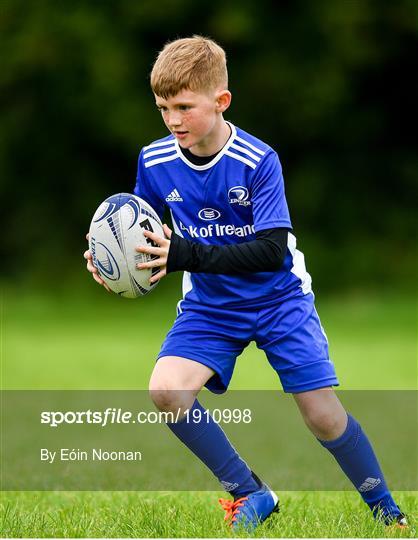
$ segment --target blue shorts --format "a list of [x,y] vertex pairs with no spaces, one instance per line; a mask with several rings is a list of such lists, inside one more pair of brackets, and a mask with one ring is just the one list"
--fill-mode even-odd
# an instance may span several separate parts
[[284,300],[271,307],[241,311],[209,306],[187,301],[181,301],[181,309],[161,348],[158,358],[165,356],[179,356],[199,362],[214,370],[215,374],[205,386],[214,393],[223,393],[227,389],[233,373],[236,359],[251,341],[256,341],[257,347],[265,351],[269,362],[279,376],[285,392],[296,393],[339,384],[333,364],[329,357],[327,340],[314,305],[314,295],[310,293],[306,295],[301,294]]

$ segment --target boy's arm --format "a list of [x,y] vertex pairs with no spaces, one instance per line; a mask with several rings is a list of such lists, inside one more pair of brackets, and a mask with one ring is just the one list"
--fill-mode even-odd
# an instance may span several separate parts
[[256,233],[257,240],[224,246],[214,245],[205,245],[185,239],[177,235],[165,225],[163,227],[165,238],[161,238],[155,233],[144,231],[144,235],[153,241],[154,246],[138,246],[137,251],[154,255],[154,259],[148,262],[136,264],[138,269],[152,268],[159,267],[159,272],[150,278],[150,283],[156,282],[168,273],[181,270],[185,271],[235,275],[251,272],[260,272],[277,271],[283,263],[286,252],[288,229],[279,228],[264,230]]
[[223,245],[205,245],[185,239],[173,233],[171,239],[167,263],[167,273],[183,270],[196,273],[237,274],[252,272],[266,272],[279,270],[283,263],[286,254],[288,229],[282,228],[272,228],[256,232],[256,240],[239,244]]

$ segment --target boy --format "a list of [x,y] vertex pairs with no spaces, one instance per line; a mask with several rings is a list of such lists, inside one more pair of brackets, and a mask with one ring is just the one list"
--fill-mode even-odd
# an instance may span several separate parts
[[[215,393],[226,392],[237,357],[252,339],[265,352],[270,363],[277,372],[285,391],[292,393],[306,424],[322,445],[330,451],[375,515],[388,523],[406,524],[406,520],[391,496],[371,445],[355,419],[347,414],[332,389],[338,382],[328,351],[328,344],[315,309],[310,277],[305,268],[303,255],[297,250],[285,197],[282,173],[277,154],[266,144],[224,120],[223,114],[230,106],[225,53],[214,41],[200,36],[169,42],[160,53],[152,69],[151,84],[157,104],[170,135],[143,148],[139,157],[135,194],[149,202],[161,217],[165,206],[169,207],[175,232],[164,226],[165,239],[146,231],[155,246],[137,249],[155,256],[153,261],[138,265],[138,269],[159,267],[150,282],[160,279],[170,272],[184,270],[183,299],[178,306],[178,316],[163,344],[150,381],[151,398],[161,411],[205,410],[195,398],[204,385]],[[182,420],[167,426],[213,473],[234,499],[220,501],[233,528],[244,527],[250,530],[278,509],[278,497],[252,471],[240,457],[219,426],[205,412],[200,423]],[[87,267],[97,282],[104,284],[93,265],[90,254],[86,251]]]

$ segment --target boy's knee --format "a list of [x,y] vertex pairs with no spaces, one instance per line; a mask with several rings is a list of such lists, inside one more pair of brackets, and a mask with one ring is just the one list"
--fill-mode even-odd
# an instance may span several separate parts
[[152,400],[155,405],[159,410],[164,411],[169,411],[172,407],[175,402],[175,392],[168,384],[157,381],[151,379],[149,386],[149,393]]
[[151,379],[149,386],[149,393],[152,400],[155,405],[160,411],[169,412],[177,412],[179,408],[183,411],[191,407],[195,399],[196,392],[188,390],[179,390],[173,385],[172,381],[164,381]]
[[311,410],[305,414],[304,418],[307,425],[316,437],[322,440],[332,440],[337,438],[342,435],[346,427],[347,419],[345,414],[344,418],[341,414],[335,414],[335,411],[319,410]]
[[153,402],[157,408],[161,411],[172,411],[174,403],[172,392],[166,390],[160,389],[149,389],[150,395]]
[[158,360],[152,373],[149,385],[149,391],[151,399],[159,410],[163,411],[176,413],[180,408],[183,412],[187,409],[191,408],[197,395],[205,383],[213,373],[211,369],[199,363],[179,357],[163,357]]
[[294,395],[296,401],[306,424],[312,432],[318,439],[325,440],[334,440],[341,436],[345,430],[347,425],[347,414],[344,408],[332,389],[328,388],[324,388]]

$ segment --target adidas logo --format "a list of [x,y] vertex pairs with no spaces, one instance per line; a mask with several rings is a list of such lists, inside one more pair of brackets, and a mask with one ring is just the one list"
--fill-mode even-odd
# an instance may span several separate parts
[[168,202],[183,202],[183,199],[179,193],[177,189],[174,189],[166,198],[165,200]]
[[375,479],[375,478],[368,477],[361,485],[358,489],[359,492],[367,492],[373,489],[381,483],[381,479],[379,478]]
[[237,483],[233,483],[225,481],[221,481],[222,486],[224,487],[225,491],[229,492],[232,491],[238,487],[240,485]]

